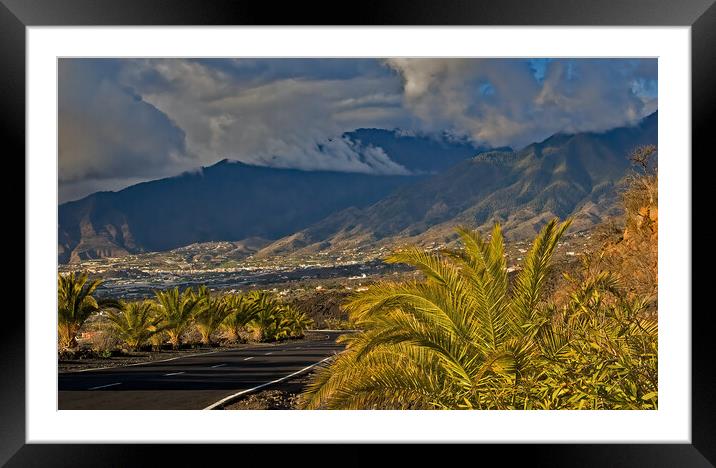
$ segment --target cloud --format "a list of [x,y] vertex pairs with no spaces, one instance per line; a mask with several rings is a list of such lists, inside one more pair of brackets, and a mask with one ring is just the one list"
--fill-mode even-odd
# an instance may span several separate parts
[[561,131],[603,130],[631,123],[656,109],[656,60],[508,59],[295,59],[61,59],[59,76],[60,106],[60,201],[82,196],[100,188],[115,189],[123,183],[173,175],[227,158],[248,163],[283,167],[392,174],[407,173],[403,167],[393,162],[382,148],[360,145],[340,137],[343,133],[359,128],[400,128],[407,132],[445,134],[483,144],[519,147]]
[[[248,163],[311,169],[328,169],[350,171],[369,171],[381,166],[384,170],[397,170],[386,155],[373,152],[370,156],[356,153],[356,148],[340,141],[341,133],[365,126],[395,126],[406,121],[406,114],[401,105],[401,84],[399,78],[380,67],[381,73],[358,73],[366,66],[359,63],[355,74],[345,69],[339,77],[333,65],[326,77],[316,72],[308,77],[299,72],[311,61],[293,61],[297,69],[292,69],[285,64],[270,74],[260,66],[257,72],[264,77],[261,81],[247,73],[246,69],[253,70],[258,67],[253,60],[242,67],[239,59],[221,67],[211,66],[213,62],[171,59],[137,61],[125,68],[124,83],[141,93],[144,99],[171,117],[186,133],[187,150],[206,163],[222,158],[236,159]],[[330,138],[334,140],[332,146],[326,143]],[[372,160],[373,166],[369,166],[366,157]]]
[[59,124],[58,143],[60,200],[65,201],[82,193],[77,187],[85,186],[92,187],[116,185],[111,181],[162,176],[174,172],[177,165],[192,164],[185,150],[185,133],[163,113],[114,79],[115,68],[112,62],[59,59]]
[[656,110],[656,60],[600,59],[561,59],[532,61],[517,59],[389,59],[385,62],[400,74],[403,80],[403,97],[405,106],[417,116],[424,127],[437,130],[447,129],[470,136],[477,141],[495,145],[508,145],[520,147],[560,132],[598,131],[633,123]]
[[399,164],[392,161],[382,148],[369,145],[364,145],[344,137],[339,138],[330,138],[322,143],[315,145],[306,145],[303,141],[289,142],[275,140],[273,147],[276,154],[291,154],[292,158],[285,158],[278,156],[272,156],[257,160],[256,163],[273,167],[296,168],[299,161],[300,168],[307,170],[316,170],[401,175],[409,175],[410,171]]

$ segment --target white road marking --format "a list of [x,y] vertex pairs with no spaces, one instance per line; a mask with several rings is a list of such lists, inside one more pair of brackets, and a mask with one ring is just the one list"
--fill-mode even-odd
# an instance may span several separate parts
[[221,364],[219,364],[217,365],[211,366],[211,368],[216,368],[228,365],[225,363]]
[[212,354],[219,352],[225,351],[227,350],[216,350],[212,351],[203,353],[198,353],[180,356],[175,357],[162,360],[150,361],[140,363],[130,364],[127,366],[136,366],[154,363],[159,362],[166,362],[184,358]]
[[127,367],[147,365],[155,363],[172,361],[178,359],[187,358],[197,356],[213,354],[218,352],[231,351],[231,349],[227,350],[218,350],[202,353],[197,353],[185,355],[176,356],[171,358],[158,360],[153,360],[130,364],[115,366],[109,366],[96,368],[92,368],[60,372],[64,374],[78,373],[109,369],[122,368]]
[[99,389],[113,386],[122,384],[121,383],[120,381],[119,383],[115,383],[104,385],[94,387],[87,389],[90,390],[95,390]]
[[244,359],[245,361],[248,360],[253,359],[253,357],[248,357]]
[[246,390],[244,390],[228,396],[204,408],[204,410],[211,410],[236,397],[259,389],[285,380],[304,372],[328,360],[333,358],[335,356],[329,356],[329,357],[286,376],[260,385]]
[[[88,372],[99,370],[111,369],[146,365],[161,362],[167,362],[179,359],[197,356],[212,354],[219,352],[224,352],[236,350],[241,350],[241,348],[236,348],[232,349],[221,349],[207,352],[176,356],[171,358],[158,360],[154,360],[130,364],[115,366],[108,366],[96,368],[91,368],[76,370],[71,370],[60,372],[64,374]],[[356,332],[361,330],[339,330],[322,329],[318,330],[311,330],[315,332]],[[282,352],[287,350],[281,350]]]
[[273,353],[272,352],[269,352],[265,353],[265,355],[269,355]]
[[172,373],[164,374],[164,376],[170,376],[183,374],[185,373],[183,370],[182,372],[178,372]]

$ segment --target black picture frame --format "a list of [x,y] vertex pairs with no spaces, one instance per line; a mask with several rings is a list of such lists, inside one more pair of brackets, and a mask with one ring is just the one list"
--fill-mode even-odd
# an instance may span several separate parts
[[[0,0],[0,47],[2,58],[0,73],[1,129],[15,154],[25,154],[25,34],[27,26],[198,25],[533,25],[691,26],[692,106],[692,152],[705,154],[712,135],[707,122],[715,107],[716,33],[716,6],[713,0],[549,0],[455,1],[399,0],[353,4],[321,1],[272,3],[268,2],[219,0]],[[164,465],[185,465],[197,460],[206,463],[209,450],[213,460],[237,451],[230,446],[202,447],[195,445],[158,446],[107,444],[25,444],[25,322],[22,314],[5,314],[0,338],[0,463],[9,466],[127,466],[148,464],[152,453],[159,453]],[[692,318],[692,444],[635,444],[521,445],[508,450],[510,462],[522,458],[532,466],[714,466],[716,462],[716,401],[710,394],[714,387],[714,365],[710,362],[709,309],[695,309]],[[506,447],[484,445],[479,448],[481,460],[494,455],[504,457]],[[370,461],[369,452],[351,449],[351,462]],[[19,188],[3,186],[4,200],[13,200]],[[415,446],[411,453],[420,455],[426,449]],[[28,277],[25,284],[26,294],[31,294]],[[693,275],[693,283],[704,281]],[[25,251],[33,247],[25,242]]]

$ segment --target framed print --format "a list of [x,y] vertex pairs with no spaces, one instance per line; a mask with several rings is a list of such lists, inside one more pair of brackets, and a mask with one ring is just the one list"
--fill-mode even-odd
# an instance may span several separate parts
[[713,106],[715,8],[711,1],[665,2],[476,2],[466,3],[392,2],[361,7],[348,17],[328,4],[274,9],[251,2],[2,2],[4,126],[17,154],[25,154],[25,314],[5,314],[0,461],[9,465],[92,466],[139,463],[160,443],[162,459],[187,463],[204,449],[232,454],[231,443],[476,443],[498,455],[512,442],[528,463],[599,466],[712,466],[716,457],[706,316],[692,305],[692,272],[692,153],[706,153],[706,118]]

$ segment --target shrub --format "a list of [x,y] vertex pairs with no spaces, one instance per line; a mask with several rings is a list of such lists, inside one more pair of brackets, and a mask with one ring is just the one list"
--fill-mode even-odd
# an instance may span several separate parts
[[160,351],[166,341],[168,336],[165,331],[160,328],[160,329],[149,338],[149,343],[151,344],[152,350],[156,351]]
[[249,325],[255,332],[256,336],[259,341],[275,341],[288,338],[295,338],[302,337],[306,329],[312,324],[312,320],[304,313],[289,305],[281,303],[277,298],[269,293],[262,291],[254,291],[248,294],[248,300],[253,302],[255,310],[254,316]]
[[233,294],[223,297],[231,311],[229,315],[223,323],[222,327],[226,334],[229,341],[235,341],[239,340],[242,334],[255,317],[258,312],[258,308],[257,304],[253,299],[251,294]]
[[543,301],[542,292],[555,247],[569,224],[552,220],[538,235],[511,287],[508,280],[501,228],[496,224],[489,241],[466,229],[458,230],[464,246],[462,250],[431,253],[412,247],[389,257],[388,262],[410,264],[423,273],[425,280],[402,283],[382,282],[353,297],[346,307],[362,332],[341,337],[348,348],[328,366],[318,371],[301,399],[305,408],[368,409],[534,409],[539,408],[562,409],[640,409],[656,407],[656,322],[642,316],[645,301],[625,299],[614,276],[604,273],[586,278],[577,284],[568,304],[560,308]]
[[285,304],[282,308],[281,313],[283,317],[284,325],[287,330],[287,336],[291,338],[300,338],[304,336],[304,332],[310,327],[312,326],[313,322],[306,314]]
[[222,296],[212,297],[208,290],[204,287],[200,288],[198,297],[199,301],[199,305],[194,316],[194,323],[201,336],[201,343],[205,345],[212,345],[211,339],[212,335],[232,312],[230,305]]
[[90,341],[91,349],[101,357],[110,357],[117,348],[120,342],[114,334],[109,330],[99,330],[92,334]]
[[119,309],[111,310],[107,313],[107,318],[111,323],[111,327],[112,333],[132,350],[138,350],[142,346],[149,341],[151,337],[160,331],[160,324],[163,320],[162,317],[157,315],[154,302],[148,301],[127,302],[121,301]]
[[282,306],[276,298],[269,293],[262,291],[253,291],[249,294],[251,299],[256,305],[257,311],[249,326],[254,330],[257,339],[260,341],[275,341],[284,338],[288,335],[289,331],[283,319],[282,312]]
[[324,324],[327,329],[336,330],[351,330],[355,328],[355,324],[348,320],[342,320],[338,318],[324,318]]
[[638,146],[629,156],[635,168],[626,180],[626,189],[622,194],[622,200],[625,211],[625,218],[627,230],[638,231],[651,222],[650,212],[657,209],[658,201],[658,169],[653,160],[657,152],[657,147],[653,145]]
[[198,310],[200,303],[200,298],[196,296],[191,288],[186,288],[180,295],[178,287],[168,290],[155,292],[155,298],[157,305],[157,310],[158,314],[161,318],[161,327],[166,333],[173,348],[178,349],[182,342],[182,337],[188,330],[192,323],[194,317],[194,313]]
[[76,336],[83,323],[93,314],[105,308],[115,306],[114,301],[104,300],[99,301],[92,296],[101,284],[100,280],[88,281],[88,273],[82,273],[78,275],[74,272],[63,275],[58,273],[58,342],[60,349],[77,348]]

